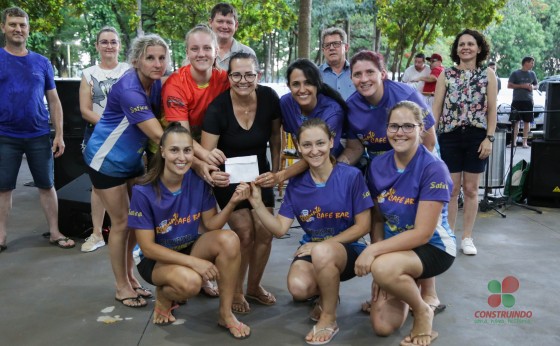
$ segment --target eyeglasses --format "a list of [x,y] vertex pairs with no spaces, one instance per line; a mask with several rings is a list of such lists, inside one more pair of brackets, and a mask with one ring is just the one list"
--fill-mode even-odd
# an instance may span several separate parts
[[387,131],[391,133],[397,133],[399,129],[402,129],[403,133],[411,133],[414,129],[416,126],[420,126],[420,124],[405,123],[401,125],[399,125],[395,123],[390,123],[388,124],[387,125]]
[[108,47],[109,45],[113,46],[117,46],[119,45],[119,41],[115,40],[107,41],[109,40],[102,40],[97,43],[103,47]]
[[322,48],[325,49],[329,49],[331,46],[336,49],[342,47],[340,46],[344,43],[341,41],[332,41],[334,42],[324,43],[322,44]]
[[250,83],[254,81],[255,81],[257,74],[253,73],[246,73],[243,75],[240,73],[231,73],[230,72],[229,77],[233,82],[237,83],[241,81],[244,78],[246,82]]

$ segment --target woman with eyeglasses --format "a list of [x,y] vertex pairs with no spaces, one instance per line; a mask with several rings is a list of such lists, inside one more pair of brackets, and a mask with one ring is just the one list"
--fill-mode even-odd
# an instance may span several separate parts
[[321,345],[330,342],[339,332],[336,313],[340,290],[340,282],[350,280],[355,276],[354,264],[366,243],[357,241],[368,233],[371,222],[371,208],[373,204],[363,176],[356,168],[337,162],[331,152],[334,145],[334,137],[330,128],[324,121],[318,118],[311,118],[304,122],[298,130],[297,139],[299,154],[308,167],[304,172],[291,179],[278,214],[274,217],[263,204],[259,187],[252,182],[252,192],[249,198],[256,214],[269,232],[277,237],[282,237],[288,232],[295,218],[305,232],[295,253],[287,278],[289,292],[295,301],[303,301],[319,296],[309,318],[316,323],[304,339],[309,345]]
[[[83,118],[87,123],[84,134],[82,148],[85,148],[95,126],[99,121],[107,103],[107,96],[113,85],[130,67],[127,63],[118,61],[121,46],[118,33],[114,27],[103,27],[97,34],[95,46],[100,58],[100,63],[84,69],[80,85],[79,96],[80,110]],[[91,197],[91,214],[93,227],[91,236],[89,236],[81,247],[81,252],[90,252],[106,245],[102,235],[102,228],[105,210],[100,199],[95,190],[92,190]],[[151,296],[148,292],[143,290],[138,282],[132,276],[131,280],[134,281],[134,285],[139,293],[147,297]]]
[[[387,134],[386,124],[388,111],[398,102],[408,100],[420,105],[422,112],[421,142],[430,151],[434,150],[436,140],[434,126],[435,122],[430,109],[425,103],[423,96],[414,88],[404,83],[396,82],[387,79],[383,56],[379,53],[371,51],[360,51],[353,56],[350,62],[352,79],[357,91],[347,100],[348,108],[348,118],[347,143],[344,152],[338,157],[339,161],[358,166],[362,169],[366,169],[367,162],[391,149]],[[446,308],[440,302],[437,296],[434,278],[420,282],[424,299],[438,312]],[[370,302],[366,301],[362,306],[362,311],[370,313]],[[380,240],[372,237],[372,241]]]
[[450,175],[445,163],[435,156],[422,143],[421,134],[425,125],[423,111],[415,102],[403,101],[390,108],[386,128],[388,141],[393,149],[373,159],[367,171],[368,186],[375,204],[372,225],[376,241],[366,248],[356,260],[355,270],[358,277],[371,273],[373,278],[373,297],[370,316],[373,329],[377,335],[388,336],[404,325],[409,309],[415,314],[411,333],[399,344],[403,346],[414,345],[429,345],[438,335],[432,328],[434,312],[430,304],[426,302],[418,286],[418,280],[433,278],[447,270],[452,264],[456,255],[455,237],[447,221],[447,205],[450,199],[450,192],[453,187]]
[[[278,170],[280,158],[280,120],[281,114],[278,96],[273,89],[257,84],[259,76],[257,58],[249,53],[237,52],[232,54],[229,63],[229,81],[230,89],[221,94],[208,106],[203,124],[201,147],[209,151],[219,150],[228,158],[256,155],[260,176],[265,177]],[[248,201],[239,203],[227,222],[238,235],[241,243],[241,269],[233,304],[233,311],[239,313],[247,313],[251,310],[246,298],[264,305],[273,305],[276,301],[275,297],[261,286],[261,280],[270,255],[272,236],[263,227],[260,221],[256,218]],[[215,184],[214,192],[218,203],[222,209],[226,205],[239,184],[230,184],[222,162],[220,170],[212,173]],[[260,184],[263,189],[262,200],[270,214],[275,204],[273,191],[274,180],[270,179]],[[266,158],[267,141],[270,145],[272,168]],[[242,293],[247,269],[248,273],[246,294]]]

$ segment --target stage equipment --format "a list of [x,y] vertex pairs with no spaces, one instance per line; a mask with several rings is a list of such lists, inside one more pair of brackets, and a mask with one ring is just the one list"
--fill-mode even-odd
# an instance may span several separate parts
[[531,155],[531,164],[528,179],[529,184],[527,194],[527,200],[530,205],[560,208],[560,141],[550,141],[536,140],[532,142]]
[[560,82],[549,82],[547,86],[546,98],[546,102],[545,107],[546,111],[544,121],[544,139],[547,141],[560,141]]

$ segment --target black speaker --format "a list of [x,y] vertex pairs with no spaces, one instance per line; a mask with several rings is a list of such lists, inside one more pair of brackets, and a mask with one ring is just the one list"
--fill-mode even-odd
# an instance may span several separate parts
[[556,141],[560,141],[560,82],[555,81],[547,83],[546,102],[545,108],[547,112],[545,113],[544,122],[544,139],[549,141],[553,140]]
[[58,203],[58,212],[59,228],[62,233],[67,236],[81,236],[87,230],[92,227],[91,216],[91,182],[87,174],[83,174],[57,191]]
[[79,106],[79,94],[80,80],[70,79],[60,79],[55,81],[57,92],[62,105],[63,113],[63,127],[64,135],[83,136],[85,127],[87,123],[82,117]]
[[531,144],[531,162],[529,174],[529,183],[527,191],[528,204],[539,206],[560,207],[560,141],[553,142],[540,140],[534,140]]
[[64,136],[65,150],[63,155],[54,159],[54,180],[56,190],[60,189],[72,181],[86,172],[86,165],[83,159],[82,150],[81,146],[83,141],[83,134],[78,136]]

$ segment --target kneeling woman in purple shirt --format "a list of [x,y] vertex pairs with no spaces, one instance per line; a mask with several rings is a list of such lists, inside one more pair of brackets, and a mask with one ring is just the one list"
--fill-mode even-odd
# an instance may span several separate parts
[[414,313],[414,322],[410,335],[402,341],[400,345],[429,345],[438,334],[432,330],[434,311],[424,300],[419,289],[417,280],[432,278],[446,271],[453,263],[456,253],[455,237],[447,221],[447,207],[452,187],[451,177],[445,163],[433,155],[421,144],[422,112],[418,105],[409,101],[401,101],[390,110],[386,127],[388,140],[393,149],[375,158],[368,168],[368,186],[375,203],[373,217],[373,243],[365,249],[356,261],[355,269],[358,277],[371,273],[374,279],[371,313],[371,323],[376,334],[384,336],[391,334],[403,325],[410,308]]
[[[153,321],[157,324],[166,324],[176,321],[171,311],[178,307],[174,302],[183,301],[198,294],[204,281],[217,280],[220,292],[219,325],[229,330],[233,337],[240,339],[250,336],[250,328],[236,319],[231,310],[232,302],[241,259],[239,239],[234,232],[221,229],[238,203],[248,198],[250,189],[248,184],[240,184],[228,203],[219,214],[216,210],[216,202],[210,186],[190,169],[194,155],[193,148],[193,140],[188,130],[175,121],[163,133],[160,146],[154,157],[153,167],[140,183],[133,188],[128,221],[128,226],[135,231],[141,251],[135,254],[135,260],[139,272],[145,281],[157,286]],[[197,232],[201,222],[209,231],[201,235]]]
[[278,238],[287,233],[295,217],[305,233],[297,250],[288,275],[288,288],[294,300],[301,301],[320,294],[320,299],[309,317],[317,323],[305,338],[306,343],[314,345],[324,344],[330,341],[339,331],[336,320],[336,309],[338,298],[340,281],[345,281],[354,277],[354,262],[366,245],[357,241],[369,232],[371,217],[370,213],[373,203],[361,172],[357,169],[342,163],[337,163],[330,153],[333,146],[333,136],[327,124],[322,119],[312,118],[303,123],[299,129],[297,139],[300,156],[308,164],[309,169],[291,179],[278,215],[274,216],[268,211],[261,199],[259,187],[253,183],[249,201],[265,227]]

